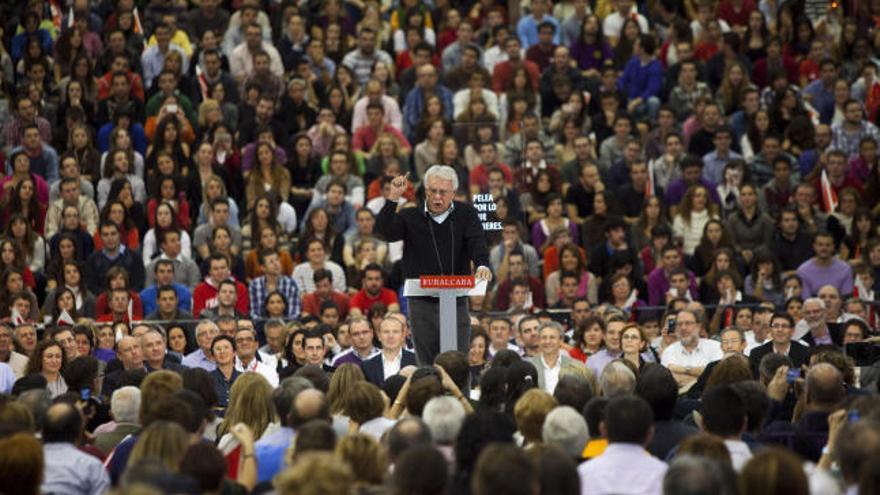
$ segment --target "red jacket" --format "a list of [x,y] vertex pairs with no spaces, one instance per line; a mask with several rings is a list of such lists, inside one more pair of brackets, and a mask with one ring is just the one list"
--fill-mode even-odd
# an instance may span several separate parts
[[[204,282],[198,284],[193,293],[193,315],[197,318],[204,309],[217,307],[218,303],[216,297],[219,290],[208,277]],[[237,295],[236,310],[243,314],[249,314],[249,296],[247,288],[241,283],[236,281]]]

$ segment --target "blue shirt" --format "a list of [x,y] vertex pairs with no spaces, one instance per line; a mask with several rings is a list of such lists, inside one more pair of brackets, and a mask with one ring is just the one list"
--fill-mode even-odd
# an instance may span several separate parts
[[820,113],[820,122],[824,124],[830,124],[834,114],[834,99],[833,84],[831,88],[826,88],[821,78],[819,78],[808,84],[803,92],[811,97],[811,104]]
[[[158,285],[153,285],[140,292],[140,296],[142,300],[143,308],[143,315],[149,315],[156,311],[157,307],[157,301]],[[178,309],[187,312],[191,311],[192,303],[192,299],[190,290],[181,284],[175,282],[171,284],[174,288],[178,298]]]
[[8,364],[4,363],[0,363],[0,393],[8,394],[11,393],[16,378],[12,369]]
[[[416,87],[409,92],[406,98],[403,109],[404,123],[404,132],[407,138],[411,142],[415,142],[415,134],[424,110],[424,90],[420,87]],[[444,113],[445,118],[450,121],[453,119],[453,97],[451,91],[443,85],[437,84],[433,89],[433,93],[438,95],[443,105]]]
[[[42,146],[42,152],[36,156],[32,156],[26,152],[25,155],[30,159],[30,172],[41,176],[50,184],[59,179],[59,160],[58,155],[54,148],[44,143]],[[10,151],[9,157],[20,151],[24,151],[23,146],[17,146]],[[11,160],[7,160],[6,170],[7,174],[11,174],[13,165]]]
[[286,427],[281,427],[275,431],[260,438],[255,444],[255,456],[257,461],[258,471],[258,482],[272,481],[270,480],[285,467],[284,464],[285,453],[289,449],[294,438],[294,432],[292,428]]
[[197,349],[197,350],[185,356],[182,361],[183,366],[190,368],[201,368],[209,372],[213,372],[216,368],[216,363],[207,357],[202,349]]
[[[278,278],[276,290],[282,294],[287,303],[287,314],[284,316],[289,319],[295,319],[300,315],[301,301],[298,289],[294,280],[290,277],[282,275]],[[251,281],[249,287],[250,313],[252,318],[257,319],[268,316],[264,310],[265,302],[269,293],[267,287],[267,281],[265,276],[261,276]]]
[[634,56],[627,63],[624,68],[624,72],[618,81],[618,89],[624,93],[629,101],[636,98],[640,98],[645,101],[649,98],[658,96],[660,91],[663,73],[661,64],[656,58],[652,58],[649,62],[645,63],[638,57]]
[[517,25],[517,34],[520,40],[521,46],[525,50],[538,43],[538,25],[543,22],[549,22],[555,26],[555,31],[553,43],[557,45],[560,44],[560,32],[561,30],[559,22],[556,18],[545,14],[540,21],[536,20],[532,14],[521,18]]
[[724,170],[727,163],[733,160],[743,158],[740,154],[730,150],[725,157],[719,157],[718,152],[713,151],[703,156],[702,159],[704,165],[702,173],[703,179],[715,184],[719,184],[723,183],[724,175]]
[[45,462],[43,481],[40,489],[41,493],[52,493],[70,495],[81,494],[85,495],[102,494],[110,488],[110,480],[108,474],[100,460],[89,454],[84,453],[69,443],[48,443],[43,446]]

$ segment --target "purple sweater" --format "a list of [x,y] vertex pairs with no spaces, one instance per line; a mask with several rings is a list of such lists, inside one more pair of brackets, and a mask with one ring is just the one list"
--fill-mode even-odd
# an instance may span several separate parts
[[840,260],[835,258],[830,266],[826,267],[821,267],[816,264],[815,258],[811,258],[798,267],[797,274],[803,282],[803,297],[811,297],[816,295],[821,287],[827,285],[831,285],[838,289],[841,295],[851,294],[853,290],[853,279],[852,270],[849,264]]

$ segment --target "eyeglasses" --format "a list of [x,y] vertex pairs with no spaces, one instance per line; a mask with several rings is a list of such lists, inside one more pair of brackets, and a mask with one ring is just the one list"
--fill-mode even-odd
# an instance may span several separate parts
[[637,335],[625,335],[620,338],[623,340],[628,340],[639,341],[641,340],[641,336]]
[[235,340],[236,343],[246,343],[255,341],[255,338],[251,336],[246,336],[248,337],[237,337]]

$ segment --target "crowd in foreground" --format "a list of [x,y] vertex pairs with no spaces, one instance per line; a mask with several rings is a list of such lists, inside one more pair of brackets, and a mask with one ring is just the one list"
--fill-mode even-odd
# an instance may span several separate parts
[[[879,30],[875,2],[819,0],[539,0],[501,2],[497,0],[30,0],[0,5],[0,478],[1,493],[492,493],[875,493],[880,491],[880,407],[876,295],[880,293]],[[425,360],[415,348],[400,262],[406,246],[383,237],[382,212],[424,207],[426,172],[438,163],[457,173],[456,201],[491,195],[486,220],[494,278],[487,295],[470,297],[471,325],[468,344]],[[412,181],[400,198],[388,201],[394,177]]]

